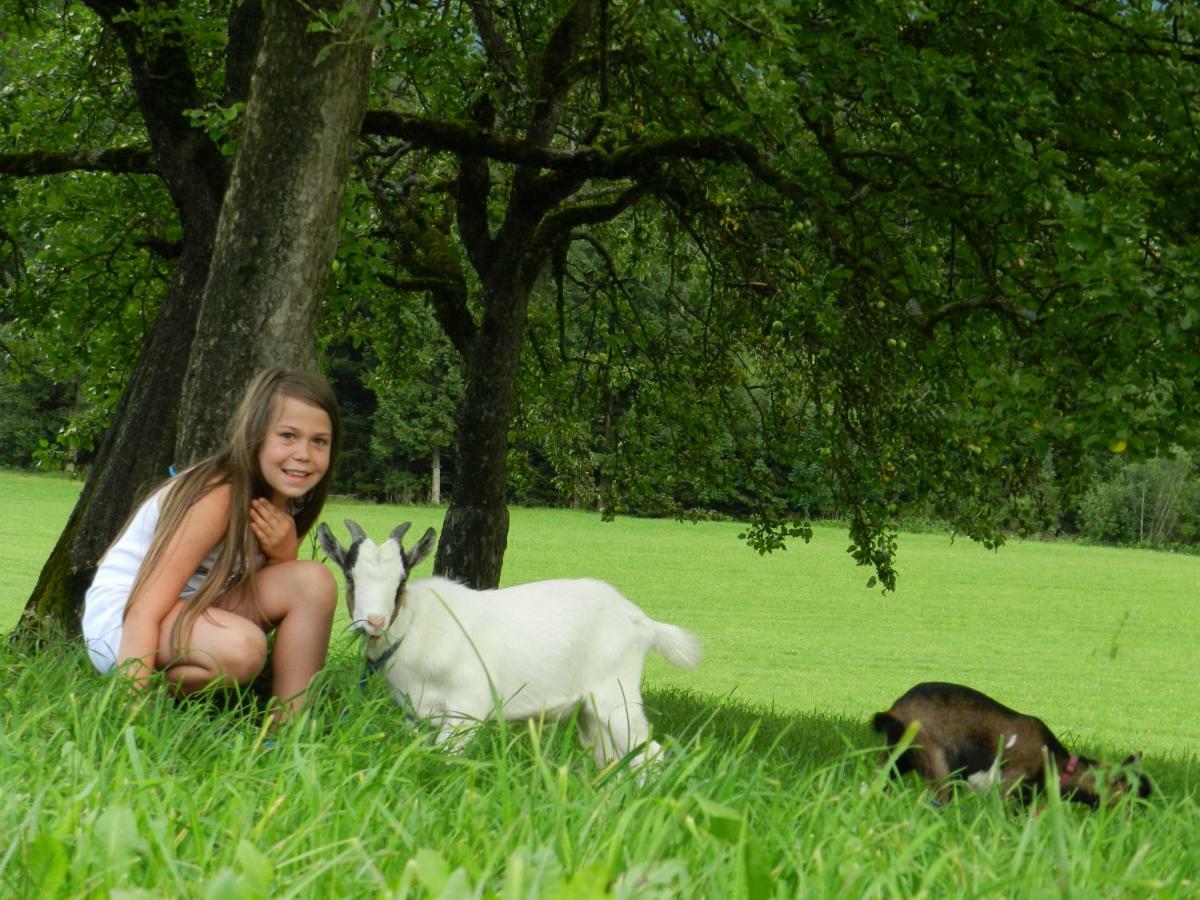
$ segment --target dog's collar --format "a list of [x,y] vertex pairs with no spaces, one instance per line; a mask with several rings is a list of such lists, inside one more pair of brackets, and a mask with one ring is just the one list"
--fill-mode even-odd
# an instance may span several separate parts
[[1068,760],[1060,776],[1060,788],[1065,788],[1071,776],[1073,776],[1079,764],[1079,757],[1075,755],[1071,755]]

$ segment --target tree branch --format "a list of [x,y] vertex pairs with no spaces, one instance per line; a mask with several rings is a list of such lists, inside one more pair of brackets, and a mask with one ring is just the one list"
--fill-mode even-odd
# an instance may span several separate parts
[[125,53],[146,131],[155,153],[154,165],[178,210],[185,232],[212,233],[228,181],[225,161],[215,144],[202,129],[192,123],[185,111],[204,104],[187,51],[187,41],[179,29],[180,23],[170,16],[135,15],[140,6],[132,0],[83,0],[116,35]]
[[576,0],[558,23],[548,40],[542,58],[542,65],[534,103],[533,115],[527,131],[527,139],[539,144],[547,143],[552,137],[557,126],[563,101],[574,82],[566,77],[567,70],[574,61],[580,46],[598,13],[598,0]]
[[554,237],[565,235],[579,227],[607,222],[619,215],[651,192],[650,186],[643,184],[636,184],[623,192],[612,201],[604,203],[584,203],[573,205],[547,216],[539,230],[539,235]]
[[512,50],[497,23],[495,13],[490,0],[469,0],[469,4],[494,78],[505,95],[512,94],[518,82],[516,64]]
[[52,151],[38,150],[15,153],[0,153],[0,174],[21,177],[33,177],[79,171],[143,174],[157,174],[152,153],[147,147],[127,146],[100,150]]
[[382,180],[368,171],[366,179],[400,265],[414,277],[401,281],[385,273],[377,276],[382,283],[398,291],[409,292],[420,290],[428,292],[438,322],[456,350],[464,359],[468,358],[478,330],[467,303],[467,290],[465,280],[445,234],[449,227],[449,221],[430,221],[423,212],[420,200],[420,181],[413,181],[410,190],[392,194]]
[[400,279],[386,273],[378,273],[376,277],[379,283],[399,293],[407,293],[443,290],[454,287],[453,281],[449,279],[433,277]]
[[925,313],[918,301],[910,298],[906,305],[906,310],[923,330],[931,334],[937,325],[942,321],[962,313],[980,309],[986,309],[1014,322],[1029,324],[1037,321],[1038,317],[1034,310],[1026,308],[1014,308],[1006,303],[999,295],[969,298],[945,303],[931,313]]
[[[459,170],[456,182],[456,217],[463,244],[476,271],[482,275],[489,270],[492,261],[494,244],[488,225],[488,208],[491,189],[491,178],[487,157],[465,152],[459,155]],[[490,132],[495,123],[495,108],[485,96],[474,103],[470,112],[473,125],[486,132]]]
[[[1196,48],[1196,42],[1184,41],[1174,38],[1135,31],[1127,26],[1114,20],[1105,14],[1082,3],[1059,1],[1058,5],[1083,17],[1091,19],[1103,25],[1140,45],[1141,49],[1138,55],[1145,55],[1167,60],[1177,57],[1181,60],[1192,63],[1200,62],[1200,54],[1183,52],[1180,48],[1185,47]],[[1152,42],[1167,44],[1166,48],[1160,50],[1150,46]]]
[[741,163],[759,180],[804,206],[811,204],[809,194],[773,166],[753,144],[739,137],[726,134],[682,135],[632,144],[610,153],[588,145],[570,150],[552,148],[527,140],[507,137],[476,126],[437,121],[387,110],[369,110],[364,121],[363,133],[399,137],[430,148],[453,153],[482,156],[501,162],[593,177],[614,179],[652,174],[663,163],[686,160]]

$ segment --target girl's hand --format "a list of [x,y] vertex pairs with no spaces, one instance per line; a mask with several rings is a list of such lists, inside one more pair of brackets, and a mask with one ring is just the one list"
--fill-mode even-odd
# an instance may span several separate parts
[[292,516],[280,510],[265,498],[256,498],[251,501],[250,516],[250,528],[269,564],[279,562],[295,560],[298,554],[299,544],[294,520]]

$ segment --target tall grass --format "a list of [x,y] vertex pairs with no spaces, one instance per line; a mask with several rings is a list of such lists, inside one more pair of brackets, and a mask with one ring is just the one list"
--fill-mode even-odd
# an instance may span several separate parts
[[571,722],[539,729],[520,724],[490,725],[457,756],[436,749],[399,716],[378,681],[360,692],[350,657],[334,661],[308,714],[268,743],[254,703],[172,702],[159,692],[132,706],[113,680],[92,677],[78,648],[31,658],[5,650],[4,675],[11,686],[0,703],[0,894],[15,896],[309,897],[314,896],[510,897],[849,896],[1125,896],[1156,892],[1185,896],[1200,873],[1195,767],[1160,771],[1158,798],[1092,812],[1049,799],[1043,808],[1022,808],[997,796],[964,796],[942,809],[914,784],[890,784],[879,776],[876,751],[858,723],[818,715],[782,716],[673,690],[650,693],[651,715],[668,743],[668,760],[641,783],[620,769],[600,770],[577,748]]
[[[4,644],[0,664],[0,896],[225,897],[394,896],[402,897],[1139,896],[1194,896],[1200,865],[1193,837],[1200,825],[1200,766],[1194,754],[1194,570],[1172,557],[1041,544],[1015,545],[996,555],[934,536],[904,537],[901,591],[887,599],[865,591],[834,530],[820,530],[814,545],[761,561],[736,545],[736,525],[622,521],[608,525],[569,512],[516,510],[504,580],[589,573],[610,579],[654,615],[695,629],[705,639],[707,660],[692,674],[655,664],[648,670],[647,711],[669,752],[641,784],[618,767],[602,771],[578,748],[572,725],[490,724],[457,755],[444,754],[400,716],[377,678],[360,687],[359,647],[340,634],[307,713],[268,744],[262,714],[252,699],[174,702],[158,691],[132,704],[114,680],[95,677],[78,643],[61,643],[33,656]],[[865,716],[929,674],[966,681],[1041,715],[1068,741],[1103,756],[1146,745],[1156,796],[1092,812],[1055,801],[1027,809],[996,796],[964,796],[941,808],[915,783],[891,784],[879,777],[879,747]],[[28,497],[22,518],[43,522],[51,544],[70,506],[61,482],[0,473],[0,492]],[[0,525],[4,559],[0,598],[15,615],[49,546],[23,545],[12,522]],[[378,535],[407,517],[418,527],[438,523],[438,511],[335,504],[327,519],[351,516]]]

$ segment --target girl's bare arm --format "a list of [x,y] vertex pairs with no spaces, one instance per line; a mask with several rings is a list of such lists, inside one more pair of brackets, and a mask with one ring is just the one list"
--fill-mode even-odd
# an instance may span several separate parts
[[231,487],[222,484],[206,493],[187,511],[157,564],[134,596],[126,619],[118,655],[118,666],[129,664],[124,671],[133,678],[138,686],[144,686],[153,670],[162,623],[178,602],[183,589],[204,560],[225,534],[229,522]]

